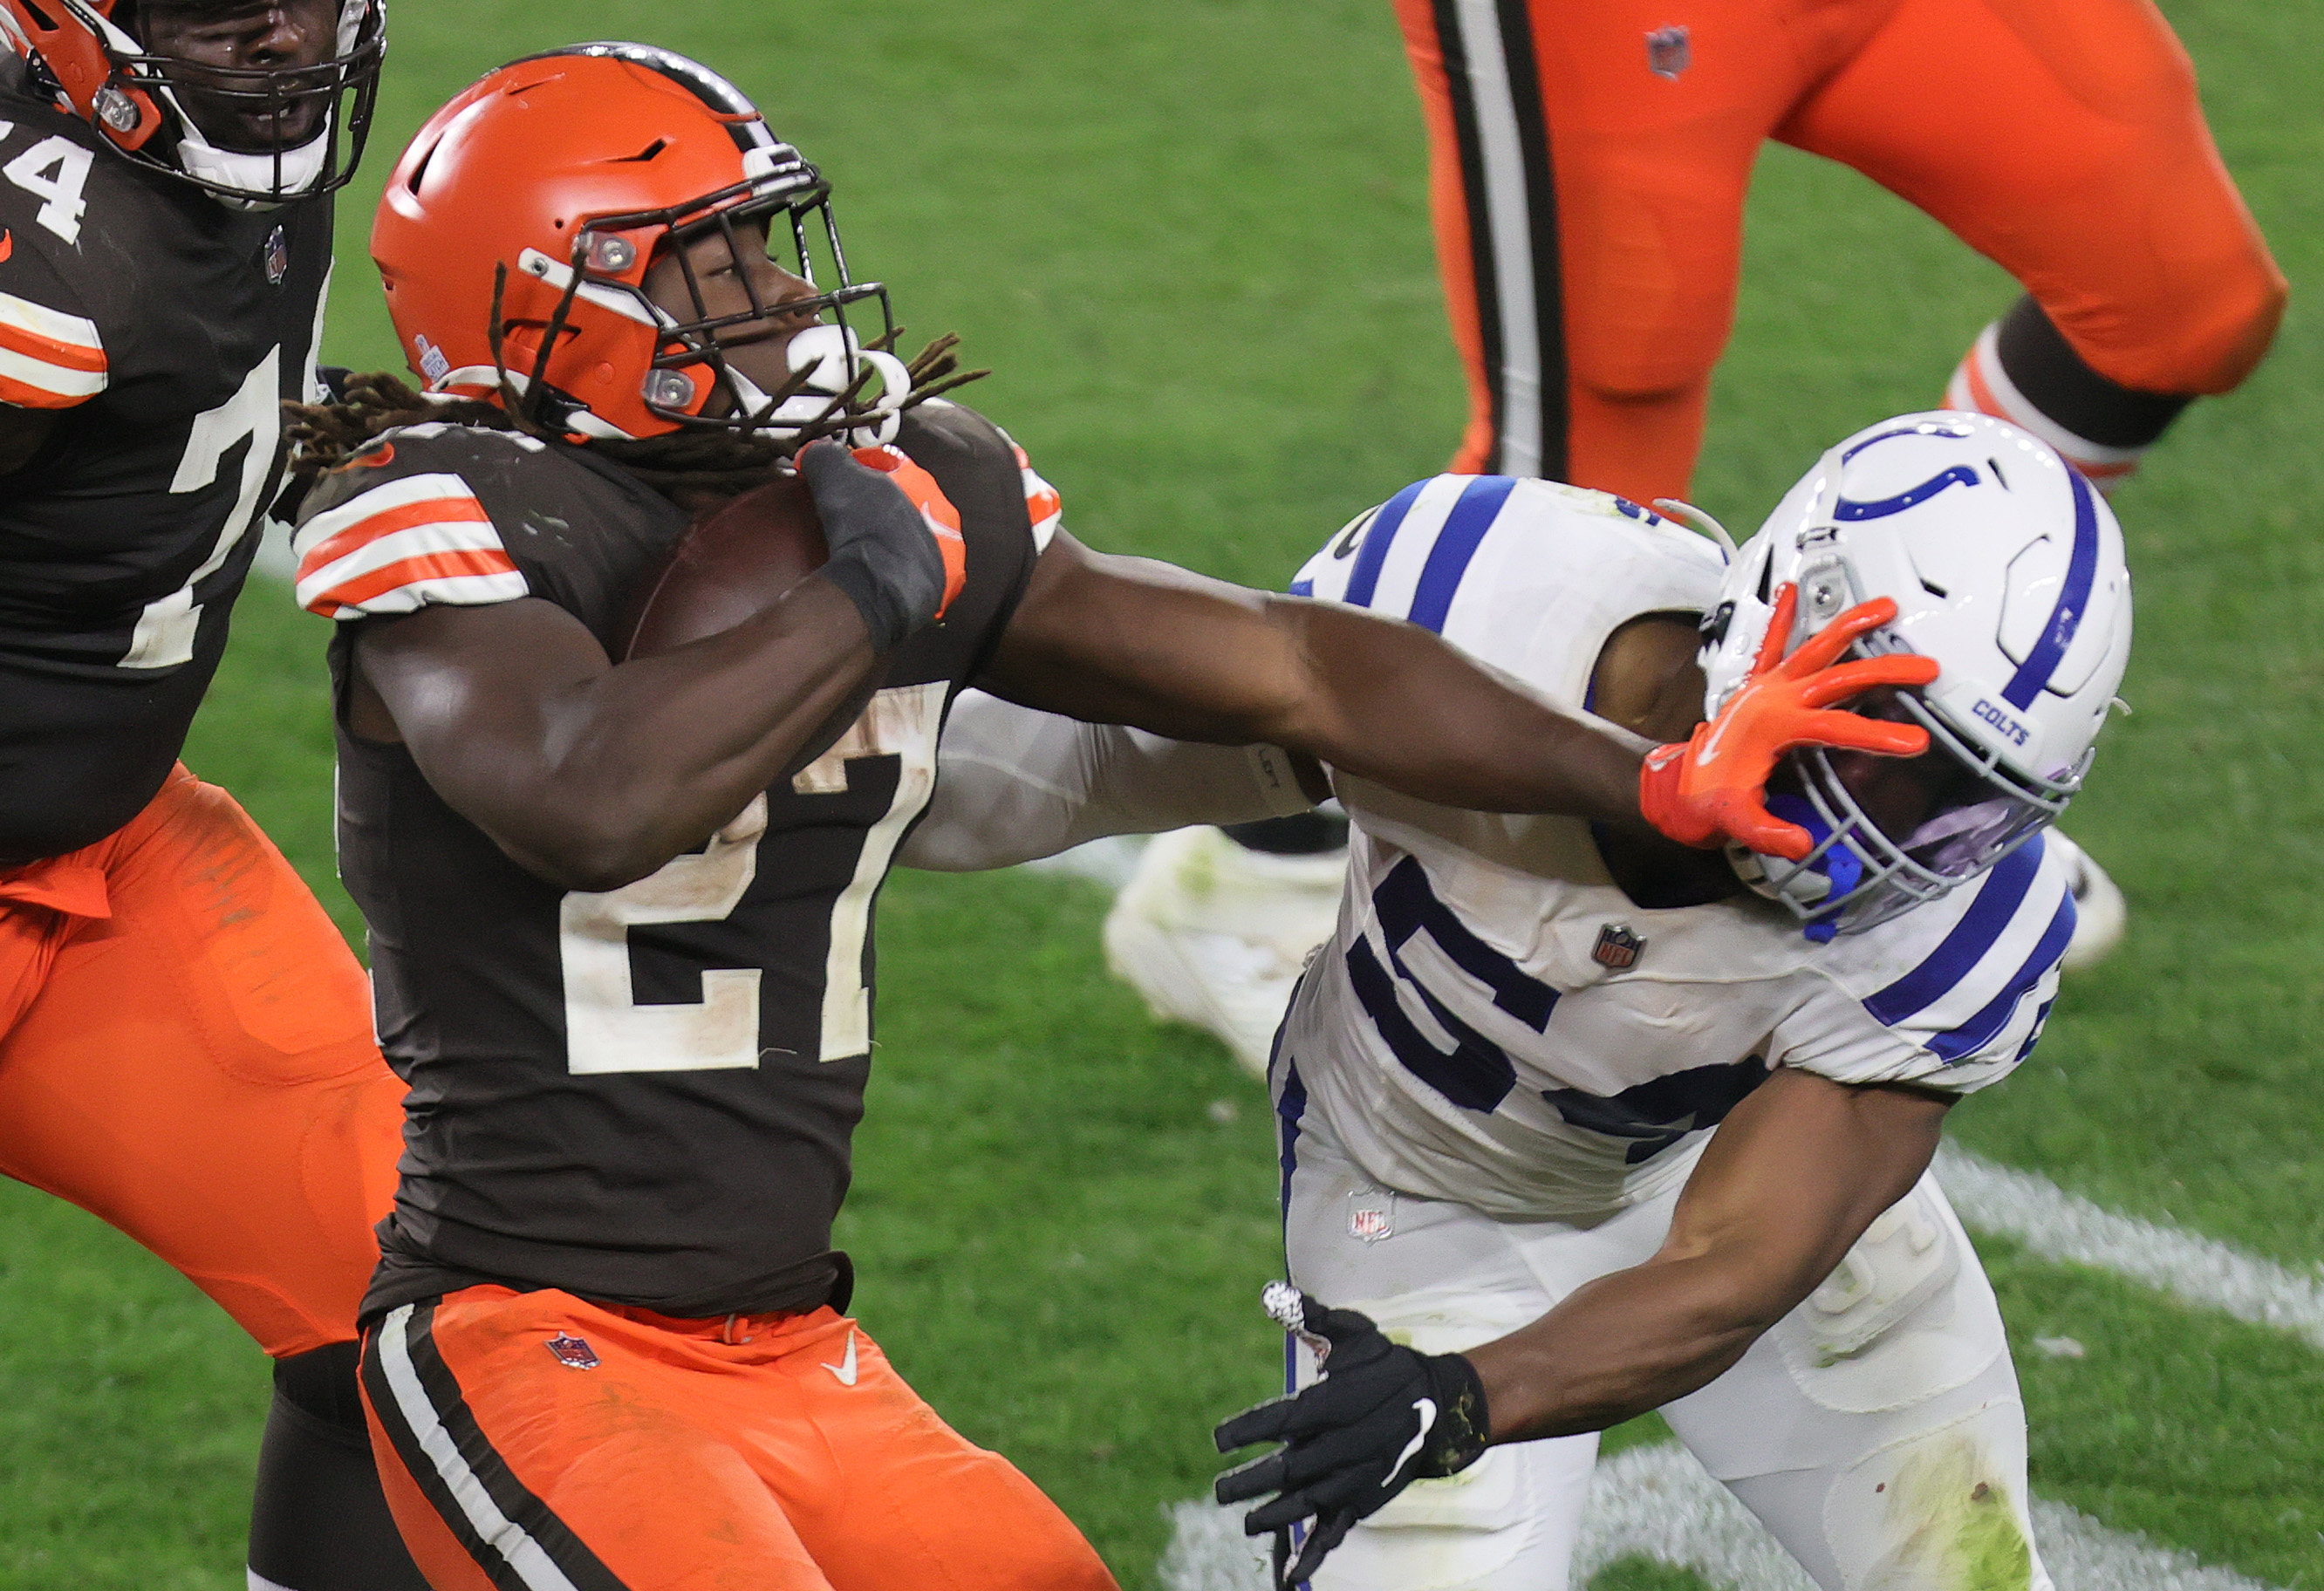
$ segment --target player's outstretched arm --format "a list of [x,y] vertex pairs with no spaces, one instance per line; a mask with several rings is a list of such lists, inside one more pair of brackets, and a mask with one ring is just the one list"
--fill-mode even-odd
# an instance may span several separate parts
[[1282,746],[1424,799],[1479,810],[1636,819],[1640,764],[1651,743],[1601,721],[1563,712],[1517,682],[1471,661],[1427,630],[1333,604],[1265,595],[1152,561],[1093,553],[1060,530],[1043,556],[984,680],[985,688],[1021,704],[1094,722],[1125,723],[1180,740]]
[[1536,1322],[1465,1354],[1482,1383],[1495,1444],[1604,1429],[1701,1388],[1737,1361],[1750,1344],[1820,1285],[1877,1218],[1910,1191],[1930,1163],[1950,1098],[1902,1087],[1843,1085],[1794,1068],[1781,1067],[1722,1122],[1686,1184],[1664,1245],[1646,1264],[1590,1282]]

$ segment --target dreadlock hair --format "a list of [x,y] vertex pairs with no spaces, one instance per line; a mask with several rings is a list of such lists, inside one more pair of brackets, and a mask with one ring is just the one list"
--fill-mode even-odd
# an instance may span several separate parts
[[[319,404],[284,403],[285,432],[293,447],[290,469],[292,492],[300,494],[324,473],[339,466],[372,440],[394,428],[427,423],[460,425],[567,440],[561,428],[533,417],[521,402],[440,397],[418,391],[392,372],[376,372],[346,376],[334,400]],[[798,449],[820,437],[842,434],[865,419],[868,411],[856,400],[868,370],[845,391],[833,396],[825,414],[779,439],[759,433],[716,429],[685,430],[644,439],[588,438],[582,445],[683,506],[695,507],[704,499],[739,494],[771,480]],[[991,373],[988,370],[960,371],[956,335],[947,334],[929,343],[906,367],[911,386],[899,409],[907,409]],[[770,395],[774,404],[805,389],[804,372]],[[866,346],[882,353],[893,345],[899,328]],[[503,371],[503,399],[514,398]]]

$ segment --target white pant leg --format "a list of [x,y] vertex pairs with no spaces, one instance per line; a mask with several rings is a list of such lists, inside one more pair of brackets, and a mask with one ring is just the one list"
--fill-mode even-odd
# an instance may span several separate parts
[[[1455,1204],[1386,1192],[1349,1163],[1317,1123],[1298,1136],[1286,1216],[1286,1245],[1293,1280],[1322,1303],[1362,1311],[1392,1338],[1428,1353],[1455,1352],[1494,1339],[1537,1318],[1584,1281],[1644,1261],[1658,1244],[1669,1215],[1629,1211],[1587,1230],[1555,1223],[1501,1222]],[[1312,1579],[1313,1591],[1565,1591],[1598,1445],[1591,1434],[1492,1448],[1472,1467],[1454,1476],[1416,1482],[1352,1532]],[[1303,1347],[1294,1356],[1296,1386],[1313,1383],[1315,1366]]]
[[1875,1223],[1830,1279],[1715,1382],[1662,1411],[1683,1442],[1760,1519],[1825,1591],[2052,1591],[2033,1542],[2027,1504],[2024,1414],[1996,1299],[1971,1246],[1931,1175]]

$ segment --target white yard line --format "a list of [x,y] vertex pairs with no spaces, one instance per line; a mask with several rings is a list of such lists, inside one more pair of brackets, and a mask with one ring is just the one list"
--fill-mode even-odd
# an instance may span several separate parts
[[[1639,1556],[1690,1569],[1723,1591],[1816,1591],[1812,1582],[1745,1509],[1680,1447],[1666,1444],[1630,1449],[1600,1465],[1574,1566],[1577,1586],[1623,1557]],[[2205,1567],[2190,1555],[2158,1546],[2140,1536],[2117,1532],[2067,1506],[2036,1500],[2033,1506],[2037,1540],[2058,1591],[2271,1591],[2262,1583],[2227,1570]],[[1264,1557],[1241,1536],[1234,1513],[1203,1502],[1186,1502],[1169,1509],[1176,1532],[1158,1570],[1165,1591],[1266,1591]]]
[[1939,1152],[1936,1167],[1940,1182],[1964,1223],[1973,1228],[2015,1239],[2044,1259],[2076,1263],[2116,1274],[2198,1307],[2219,1311],[2242,1320],[2293,1333],[2324,1349],[2324,1281],[2174,1227],[2114,1212],[2061,1189],[2038,1174],[1998,1165],[1948,1142]]

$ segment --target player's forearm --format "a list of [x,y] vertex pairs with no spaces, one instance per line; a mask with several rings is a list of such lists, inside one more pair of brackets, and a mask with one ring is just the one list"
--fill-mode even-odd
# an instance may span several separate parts
[[1734,1108],[1714,1135],[1687,1181],[1662,1248],[1646,1264],[1587,1283],[1535,1323],[1467,1354],[1486,1386],[1494,1441],[1515,1440],[1604,1428],[1705,1385],[1823,1282],[1877,1218],[1913,1189],[1932,1158],[1949,1099],[1905,1089],[1848,1086],[1784,1065]]
[[578,876],[574,887],[604,889],[644,876],[701,841],[814,750],[817,738],[878,664],[852,602],[821,580],[808,580],[760,616],[731,630],[657,657],[634,659],[599,676],[558,721],[546,750],[550,788],[532,809],[587,814],[553,826],[561,869]]
[[1532,1326],[1466,1353],[1485,1386],[1495,1444],[1607,1429],[1697,1390],[1729,1368],[1759,1336],[1814,1287],[1819,1278],[1747,1279],[1723,1256],[1655,1261],[1586,1283]]
[[1423,800],[1480,811],[1556,814],[1618,821],[1637,821],[1639,765],[1651,742],[1600,720],[1564,713],[1511,679],[1477,665],[1427,630],[1324,604],[1270,602],[1268,621],[1287,628],[1305,665],[1306,688],[1285,706],[1283,720],[1260,737]]

